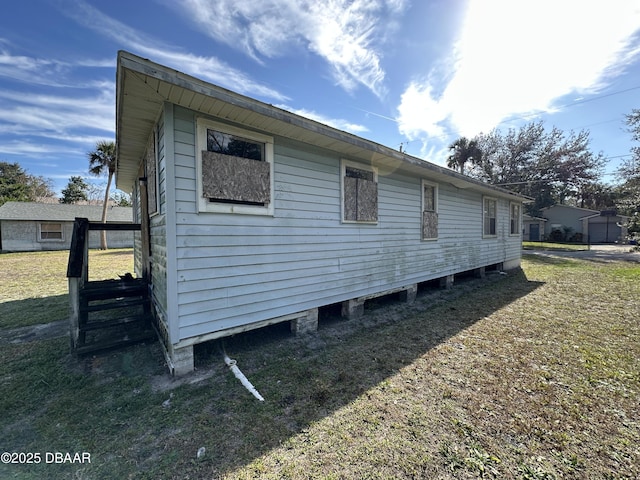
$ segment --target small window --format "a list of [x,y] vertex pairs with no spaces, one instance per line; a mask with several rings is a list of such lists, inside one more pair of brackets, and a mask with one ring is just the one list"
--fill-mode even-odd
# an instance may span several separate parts
[[40,238],[38,239],[41,241],[63,241],[63,230],[62,223],[41,223],[39,227]]
[[510,235],[520,235],[521,205],[517,203],[511,203],[510,208]]
[[206,120],[198,120],[198,148],[200,152],[198,179],[200,211],[208,211],[226,213],[264,214],[273,214],[273,138]]
[[483,236],[488,237],[493,237],[497,235],[496,225],[497,221],[497,201],[492,198],[484,198],[483,205]]
[[377,171],[374,167],[370,167],[345,161],[342,166],[343,216],[343,221],[348,222],[355,222],[376,223],[378,219],[378,184]]
[[422,183],[422,238],[429,240],[438,238],[438,218],[437,207],[438,189],[437,185],[424,181]]

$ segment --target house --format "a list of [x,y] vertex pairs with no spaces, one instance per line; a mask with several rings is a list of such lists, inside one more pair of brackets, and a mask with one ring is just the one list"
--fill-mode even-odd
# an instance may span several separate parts
[[543,217],[547,220],[545,224],[545,238],[551,239],[589,243],[603,243],[624,242],[627,233],[624,225],[629,218],[618,214],[613,210],[597,210],[580,208],[566,205],[554,205],[541,209]]
[[542,241],[545,230],[545,225],[546,219],[539,217],[531,216],[523,213],[523,241]]
[[[101,221],[102,215],[102,205],[83,205],[24,202],[7,202],[0,207],[0,250],[9,251],[68,250],[70,246],[74,221],[75,217],[82,217],[97,222]],[[107,243],[110,248],[129,248],[133,246],[133,232],[114,232],[107,233]],[[133,217],[131,207],[109,207],[107,222],[132,223]],[[91,232],[89,243],[89,248],[100,248],[99,232]]]
[[177,375],[193,370],[193,345],[278,322],[290,322],[293,332],[317,329],[318,309],[339,303],[346,317],[361,315],[365,299],[397,291],[410,302],[414,297],[419,283],[438,279],[449,287],[457,273],[472,271],[482,275],[486,268],[512,269],[520,266],[522,196],[491,186],[414,157],[208,83],[126,52],[119,52],[117,66],[116,131],[117,165],[116,186],[133,195],[135,221],[142,225],[135,247],[136,274],[150,279],[153,307],[171,371]]

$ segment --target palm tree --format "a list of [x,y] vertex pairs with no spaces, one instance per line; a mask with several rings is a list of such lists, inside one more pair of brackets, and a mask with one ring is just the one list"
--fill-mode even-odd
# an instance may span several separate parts
[[447,159],[447,167],[454,169],[459,169],[460,173],[464,175],[464,166],[468,161],[474,164],[478,164],[481,162],[482,152],[479,147],[476,139],[469,140],[463,136],[456,140],[449,146],[449,150],[453,151]]
[[[97,141],[95,151],[88,152],[89,164],[89,172],[96,176],[101,176],[106,172],[108,177],[103,206],[102,217],[102,223],[106,223],[107,217],[109,195],[111,182],[116,169],[116,162],[115,143],[111,141]],[[107,249],[106,235],[106,231],[102,229],[101,236],[101,249]]]

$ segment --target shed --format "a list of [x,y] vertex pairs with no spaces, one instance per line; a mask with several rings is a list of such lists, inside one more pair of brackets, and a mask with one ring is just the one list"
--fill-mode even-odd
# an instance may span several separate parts
[[222,88],[126,52],[118,52],[116,114],[117,188],[132,193],[135,220],[141,222],[141,236],[135,247],[137,273],[149,279],[155,315],[171,371],[177,375],[192,370],[194,344],[279,322],[289,322],[296,333],[317,328],[318,308],[339,303],[346,317],[358,316],[366,299],[392,292],[401,292],[408,301],[414,298],[419,283],[438,279],[448,287],[456,274],[473,270],[482,275],[486,267],[513,269],[521,262],[521,217],[523,197],[501,188],[493,187],[434,164]]
[[[87,218],[91,221],[100,222],[102,217],[102,205],[85,205],[50,203],[24,202],[7,202],[0,207],[0,250],[9,251],[69,250],[71,241],[74,219],[78,217]],[[133,248],[133,232],[126,232],[110,231],[107,235],[107,243],[110,248]],[[107,222],[132,223],[133,216],[131,207],[109,207]],[[99,232],[91,232],[89,239],[89,248],[100,248]]]

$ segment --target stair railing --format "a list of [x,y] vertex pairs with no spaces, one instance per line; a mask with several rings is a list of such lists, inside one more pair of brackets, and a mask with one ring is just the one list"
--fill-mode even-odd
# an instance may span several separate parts
[[79,345],[80,333],[79,326],[87,321],[86,315],[81,308],[81,291],[88,280],[88,265],[89,231],[97,230],[118,231],[140,231],[140,224],[126,223],[107,223],[91,222],[86,218],[75,218],[68,262],[67,271],[69,290],[70,314],[70,332],[71,348],[74,352]]
[[78,345],[80,318],[81,313],[80,304],[80,292],[84,285],[88,279],[88,240],[89,220],[86,218],[75,218],[72,237],[71,241],[67,272],[69,291],[70,315],[70,338],[72,351],[75,351]]

